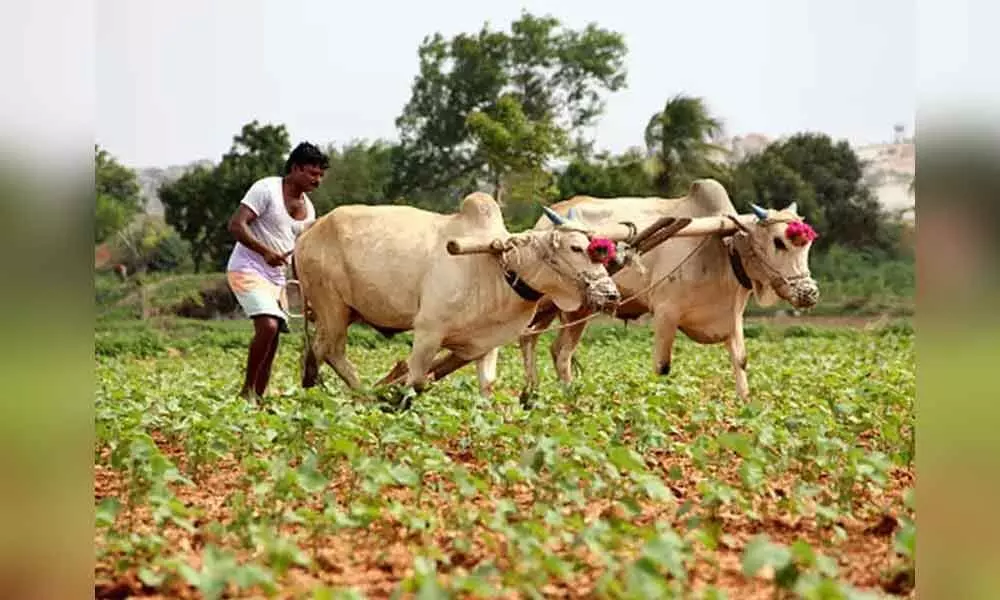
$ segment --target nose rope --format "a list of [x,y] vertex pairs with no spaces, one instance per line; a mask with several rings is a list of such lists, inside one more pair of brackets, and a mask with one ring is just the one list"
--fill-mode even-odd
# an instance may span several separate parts
[[[710,240],[712,236],[704,236],[701,242],[690,252],[671,270],[646,287],[627,297],[618,301],[614,311],[611,315],[613,317],[617,316],[617,311],[619,307],[633,300],[650,291],[675,273],[699,250]],[[585,317],[557,326],[550,326],[540,330],[534,330],[528,329],[521,335],[528,334],[540,335],[546,332],[564,329],[593,319],[606,314],[602,312],[596,311]]]
[[[772,276],[768,283],[775,287],[775,282],[791,286],[792,282],[810,278],[811,275],[808,269],[803,273],[790,276],[785,275],[768,260],[763,250],[754,239],[749,229],[738,220],[736,216],[732,215],[726,215],[740,230],[746,234],[746,241],[750,249],[754,259],[767,270],[771,272]],[[740,249],[734,248],[738,254]]]
[[[580,291],[586,291],[594,279],[584,271],[575,269],[564,257],[553,252],[553,246],[552,239],[555,235],[555,230],[549,230],[546,235],[548,243],[542,243],[539,252],[539,258],[559,275],[572,281]],[[499,257],[502,266],[509,271],[509,262],[504,251]],[[540,245],[533,241],[533,245]]]

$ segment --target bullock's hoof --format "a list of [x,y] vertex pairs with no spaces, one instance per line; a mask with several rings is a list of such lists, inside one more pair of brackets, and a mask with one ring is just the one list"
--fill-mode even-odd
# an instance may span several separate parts
[[530,410],[534,408],[537,402],[539,396],[537,390],[529,390],[527,389],[522,391],[519,397],[520,403],[523,410]]
[[389,386],[389,388],[378,393],[379,407],[383,412],[390,413],[399,413],[409,410],[412,406],[413,399],[416,397],[417,393],[413,388],[404,388],[400,386]]
[[314,387],[319,383],[318,369],[314,368],[308,368],[307,366],[301,380],[301,387],[306,389],[309,388]]
[[666,362],[661,364],[658,370],[659,376],[666,376],[670,374],[671,368],[671,362]]
[[412,406],[412,401],[408,399],[397,402],[394,401],[390,402],[383,402],[379,404],[379,408],[383,413],[390,414],[399,414],[408,411]]

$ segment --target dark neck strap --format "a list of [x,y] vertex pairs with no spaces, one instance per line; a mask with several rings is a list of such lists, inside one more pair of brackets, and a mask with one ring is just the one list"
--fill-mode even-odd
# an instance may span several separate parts
[[505,280],[512,289],[523,299],[530,302],[535,302],[542,298],[544,294],[536,290],[519,278],[517,274],[509,270],[505,270],[504,275]]
[[734,246],[729,249],[729,261],[734,274],[741,286],[748,290],[752,290],[752,283],[746,272],[741,258],[735,248]]

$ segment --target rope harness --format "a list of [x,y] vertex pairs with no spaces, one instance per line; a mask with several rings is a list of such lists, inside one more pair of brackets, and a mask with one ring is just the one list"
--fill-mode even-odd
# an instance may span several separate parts
[[[526,240],[520,244],[515,241],[501,253],[497,257],[507,282],[519,296],[528,301],[536,301],[545,295],[528,284],[510,265],[511,261],[510,253],[516,253],[520,245],[531,245],[537,250],[538,254],[537,258],[559,275],[573,282],[580,292],[585,293],[600,277],[577,269],[562,256],[554,252],[556,229],[546,231],[544,242],[539,243],[537,237],[520,238]],[[589,240],[594,238],[588,231],[567,227],[561,227],[562,231],[575,231],[585,234]],[[537,269],[532,273],[537,273]]]
[[[794,286],[796,282],[812,278],[808,268],[802,273],[790,276],[784,274],[769,261],[766,254],[753,237],[748,228],[744,225],[733,215],[726,215],[740,231],[735,234],[731,238],[724,241],[730,249],[731,255],[735,254],[736,260],[740,261],[742,267],[743,258],[741,250],[747,251],[755,261],[757,265],[769,273],[768,283],[775,289],[786,289]],[[790,223],[796,219],[782,219],[773,217],[759,223],[764,226],[774,223]]]
[[[685,258],[666,274],[644,288],[622,300],[617,304],[620,306],[650,291],[675,273],[699,250],[707,243],[711,236],[705,236],[703,239]],[[540,335],[549,331],[556,331],[570,327],[593,319],[605,315],[603,312],[595,312],[587,316],[558,326],[550,326],[541,330],[533,330],[529,329],[526,333]],[[617,316],[617,308],[610,316]]]

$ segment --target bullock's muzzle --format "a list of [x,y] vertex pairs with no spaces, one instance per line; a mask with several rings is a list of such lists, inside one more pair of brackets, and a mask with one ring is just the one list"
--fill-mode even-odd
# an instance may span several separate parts
[[820,296],[817,283],[813,278],[803,278],[790,281],[785,285],[778,288],[779,295],[783,297],[797,309],[808,309],[814,307],[818,302]]
[[605,312],[612,312],[617,305],[621,298],[620,293],[614,282],[610,277],[606,277],[593,282],[586,286],[585,291],[586,304],[590,309]]

